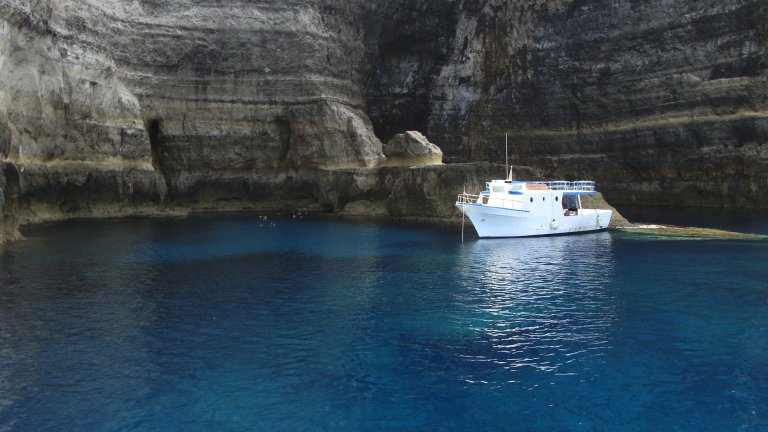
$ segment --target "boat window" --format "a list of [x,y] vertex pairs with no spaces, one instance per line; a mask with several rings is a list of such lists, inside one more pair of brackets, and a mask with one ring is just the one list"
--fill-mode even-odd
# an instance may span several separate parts
[[559,201],[559,197],[556,196],[555,199],[556,203],[557,202]]
[[545,201],[545,197],[542,197],[542,201]]
[[493,186],[492,191],[495,192],[504,192],[505,189],[503,185],[495,185],[497,186]]
[[530,201],[532,204],[533,200],[533,197],[530,197]]

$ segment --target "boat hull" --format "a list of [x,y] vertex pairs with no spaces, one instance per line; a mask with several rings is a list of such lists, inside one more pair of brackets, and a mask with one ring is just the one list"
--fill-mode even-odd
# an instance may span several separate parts
[[524,211],[502,208],[473,203],[462,203],[456,202],[456,206],[470,219],[480,238],[530,237],[537,236],[551,236],[599,231],[607,229],[612,215],[612,210],[586,209],[579,210],[578,214],[566,216],[562,213],[556,213],[544,218]]

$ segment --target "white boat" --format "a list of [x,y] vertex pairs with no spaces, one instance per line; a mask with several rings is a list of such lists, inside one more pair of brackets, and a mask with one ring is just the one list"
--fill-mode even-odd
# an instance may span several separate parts
[[531,181],[493,180],[486,183],[486,190],[477,195],[463,193],[458,196],[456,206],[470,219],[480,238],[546,236],[606,230],[612,216],[612,210],[594,209],[586,209],[582,207],[581,196],[596,194],[594,181]]

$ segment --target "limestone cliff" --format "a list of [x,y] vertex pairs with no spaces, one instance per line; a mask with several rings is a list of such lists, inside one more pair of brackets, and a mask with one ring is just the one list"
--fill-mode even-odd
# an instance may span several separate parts
[[[431,140],[440,144],[447,162],[478,160],[504,162],[504,135],[509,132],[510,162],[538,167],[556,177],[596,179],[611,202],[732,206],[768,206],[768,4],[763,0],[716,1],[558,0],[484,0],[441,2],[395,14],[387,37],[381,37],[380,65],[369,88],[368,109],[376,130],[387,135],[405,125],[418,128]],[[424,27],[432,39],[406,22],[416,22],[423,11],[431,14]],[[421,117],[407,112],[418,107]]]
[[[411,182],[415,171],[389,166],[381,143],[406,130],[416,130],[441,147],[445,162],[503,161],[505,131],[510,133],[512,163],[538,167],[550,175],[596,178],[611,201],[719,205],[768,205],[768,114],[768,7],[763,0],[714,1],[560,0],[387,0],[253,1],[155,0],[0,0],[0,156],[4,177],[0,185],[0,209],[4,215],[2,232],[16,232],[11,224],[65,217],[155,213],[162,211],[295,205],[342,209],[328,196],[337,173],[363,172],[390,179],[380,184],[396,187],[398,175]],[[369,202],[365,191],[347,183],[352,189],[333,192],[351,202]],[[440,175],[446,167],[423,168],[419,175]],[[404,212],[387,204],[389,215]]]
[[611,202],[628,203],[748,206],[768,206],[768,23],[768,4],[763,0],[718,1],[710,0],[693,2],[670,0],[647,2],[633,0],[555,1],[487,1],[461,3],[453,51],[433,84],[428,138],[441,143],[447,160],[504,160],[504,132],[509,132],[511,162],[539,167],[555,176],[595,178]]
[[256,2],[223,4],[194,1],[1,1],[0,6],[0,157],[17,176],[5,180],[19,191],[14,200],[14,211],[22,222],[64,217],[143,213],[171,209],[234,207],[260,201],[314,201],[311,185],[315,170],[373,166],[385,158],[364,109],[360,80],[363,56],[359,5]]

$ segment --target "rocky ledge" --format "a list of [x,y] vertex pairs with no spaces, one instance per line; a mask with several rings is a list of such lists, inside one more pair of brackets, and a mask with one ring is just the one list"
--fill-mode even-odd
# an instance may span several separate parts
[[749,233],[745,233],[716,229],[693,227],[685,227],[665,225],[628,225],[620,228],[620,231],[633,235],[640,236],[639,238],[651,240],[767,240],[768,236],[764,235]]

